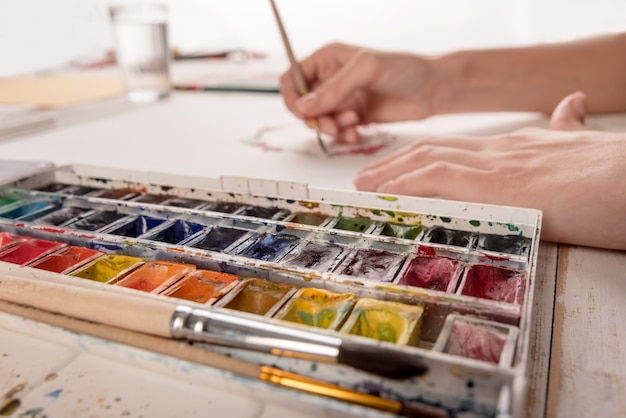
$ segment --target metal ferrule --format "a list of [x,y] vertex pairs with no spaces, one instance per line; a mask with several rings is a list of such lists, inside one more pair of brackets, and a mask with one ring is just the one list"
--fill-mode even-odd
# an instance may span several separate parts
[[226,314],[182,306],[177,306],[171,319],[170,328],[171,335],[176,338],[181,338],[208,343],[242,348],[284,356],[323,361],[336,360],[341,342],[340,338],[327,336],[305,331]]
[[195,309],[185,306],[177,306],[172,317],[170,327],[172,335],[177,338],[188,338],[192,339],[194,334],[205,332],[216,334],[235,334],[284,339],[324,345],[339,348],[342,342],[341,338],[321,334],[242,317],[209,310]]

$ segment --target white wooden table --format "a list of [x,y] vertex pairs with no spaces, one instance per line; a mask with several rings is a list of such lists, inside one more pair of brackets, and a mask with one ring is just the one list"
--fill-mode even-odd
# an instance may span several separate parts
[[[148,170],[184,175],[217,177],[223,175],[285,179],[307,183],[314,186],[353,190],[352,181],[361,166],[383,154],[344,157],[339,165],[334,159],[292,151],[270,152],[244,144],[241,140],[254,136],[262,127],[275,126],[305,131],[287,111],[278,95],[223,93],[175,92],[169,100],[142,107],[129,106],[119,99],[91,107],[83,112],[70,111],[57,129],[0,141],[0,159],[50,161],[58,165],[76,163],[104,165],[127,169]],[[622,323],[626,315],[626,252],[560,245],[543,242],[540,248],[537,272],[537,297],[531,347],[530,384],[528,398],[529,416],[568,417],[577,416],[626,417],[626,334]],[[429,134],[502,132],[529,124],[545,126],[545,117],[533,114],[479,114],[438,117],[424,121],[384,127],[398,137],[391,150],[421,135]],[[626,114],[590,119],[591,125],[603,129],[626,130]]]

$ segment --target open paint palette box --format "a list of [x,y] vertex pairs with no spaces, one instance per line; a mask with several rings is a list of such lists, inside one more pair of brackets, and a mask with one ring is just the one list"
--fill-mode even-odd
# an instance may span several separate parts
[[[308,187],[300,183],[232,177],[197,178],[78,165],[40,168],[19,178],[8,179],[0,188],[0,272],[38,280],[90,286],[154,298],[226,315],[358,342],[372,351],[379,347],[419,359],[425,365],[423,374],[400,378],[382,377],[356,368],[197,342],[198,346],[261,364],[267,364],[364,393],[430,408],[445,416],[493,416],[499,413],[524,414],[530,327],[541,216],[537,210]],[[389,360],[381,355],[380,364]]]

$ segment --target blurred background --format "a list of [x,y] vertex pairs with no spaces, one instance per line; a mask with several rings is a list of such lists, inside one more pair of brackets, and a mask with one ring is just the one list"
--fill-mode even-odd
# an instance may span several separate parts
[[[309,2],[289,0],[276,0],[297,57],[302,58],[324,44],[333,41],[348,42],[371,47],[434,54],[461,48],[520,45],[543,42],[552,42],[601,33],[626,30],[626,0],[504,0],[318,0]],[[57,69],[78,61],[96,60],[112,48],[107,5],[122,1],[88,0],[0,0],[0,78]],[[268,0],[167,0],[170,8],[170,44],[183,52],[227,50],[237,48],[270,54],[284,53]]]

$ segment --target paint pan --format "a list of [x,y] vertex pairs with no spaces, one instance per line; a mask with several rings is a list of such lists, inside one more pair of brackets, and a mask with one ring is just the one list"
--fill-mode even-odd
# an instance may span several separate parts
[[72,186],[68,186],[58,191],[59,194],[72,195],[80,196],[89,194],[93,194],[99,191],[100,189],[92,187],[84,186],[80,186],[74,185]]
[[57,273],[66,274],[96,259],[104,254],[100,251],[83,247],[69,246],[68,247],[56,253],[48,255],[28,265],[30,267]]
[[147,216],[139,216],[128,220],[130,221],[125,222],[120,225],[116,224],[112,229],[104,229],[103,232],[115,235],[130,237],[138,237],[144,234],[165,222],[165,219],[161,219]]
[[144,238],[167,243],[172,244],[177,244],[187,240],[194,235],[203,230],[206,226],[195,223],[181,220],[177,220],[162,225],[162,227],[155,228],[151,233],[146,235]]
[[251,231],[258,231],[265,230],[267,226],[267,222],[258,222],[249,220],[245,218],[234,217],[230,219],[225,219],[221,226],[230,226]]
[[454,293],[460,279],[463,268],[463,263],[453,259],[442,257],[436,257],[418,256],[410,260],[403,274],[397,284],[453,293]]
[[424,242],[453,246],[463,248],[471,248],[474,244],[476,240],[476,236],[473,232],[449,229],[442,227],[433,227],[427,231],[424,238]]
[[356,304],[352,312],[340,330],[342,332],[402,345],[417,346],[419,342],[424,308],[419,306],[390,301],[384,301],[368,298],[360,298]]
[[129,200],[136,202],[151,204],[159,204],[172,197],[167,195],[145,194],[141,194]]
[[265,233],[255,238],[251,238],[251,245],[242,244],[243,248],[239,250],[239,255],[259,260],[268,261],[277,261],[297,245],[300,240],[300,238],[295,235],[287,234],[281,234]]
[[34,201],[32,202],[24,202],[20,204],[8,205],[0,209],[0,217],[10,219],[21,219],[27,217],[34,217],[41,216],[53,210],[57,207],[53,202],[45,201]]
[[423,236],[425,228],[420,225],[414,226],[410,226],[391,223],[384,223],[372,233],[377,234],[384,236],[400,238],[410,240],[418,240]]
[[162,295],[204,304],[212,304],[235,287],[242,279],[238,276],[226,273],[217,272],[206,270],[195,270],[176,283],[163,291]]
[[66,188],[70,186],[69,184],[57,182],[51,182],[38,187],[32,188],[35,190],[51,193],[57,193]]
[[67,223],[78,220],[79,217],[91,211],[90,209],[86,209],[78,207],[66,207],[46,214],[45,216],[36,217],[30,220],[39,224],[57,226],[61,226]]
[[506,268],[487,265],[475,264],[468,267],[459,287],[460,294],[502,302],[520,304],[523,302],[526,283],[525,272],[515,270]]
[[297,247],[286,256],[281,262],[288,267],[311,269],[320,272],[324,272],[332,270],[336,264],[340,261],[345,253],[344,247],[340,245],[314,241],[310,241],[305,244]]
[[159,293],[163,291],[183,277],[195,270],[194,265],[161,261],[148,261],[131,272],[123,278],[118,280],[115,284],[122,287],[130,288],[146,292]]
[[66,226],[72,229],[84,230],[87,231],[98,232],[117,221],[126,217],[127,215],[113,211],[97,211],[74,222],[67,224]]
[[0,232],[0,253],[4,250],[5,250],[11,246],[14,245],[22,240],[20,236],[12,234],[13,233],[4,232]]
[[434,351],[441,351],[445,353],[496,364],[507,367],[511,365],[515,351],[515,347],[519,331],[517,327],[483,319],[455,314],[449,314],[440,334],[433,348]]
[[203,210],[208,210],[223,213],[233,213],[237,211],[245,205],[241,203],[229,202],[215,202],[206,206]]
[[356,249],[351,252],[341,264],[337,267],[336,271],[340,274],[384,282],[391,282],[404,261],[406,257],[401,254],[384,250],[371,249]]
[[68,245],[63,243],[26,237],[21,237],[23,238],[0,253],[0,261],[21,265],[26,265],[38,259],[61,249]]
[[195,199],[176,197],[171,197],[161,203],[164,205],[174,207],[189,208],[198,208],[208,203],[205,201]]
[[0,196],[0,208],[3,206],[12,204],[18,201],[18,199],[11,198],[2,196]]
[[486,251],[498,252],[507,254],[518,255],[526,257],[529,255],[532,241],[529,238],[517,235],[507,235],[485,234],[478,235],[477,248]]
[[338,217],[335,221],[335,223],[330,225],[330,228],[340,230],[342,230],[360,233],[368,233],[371,229],[375,227],[375,223],[372,220],[364,218],[358,218]]
[[279,220],[284,219],[290,214],[290,212],[277,207],[265,207],[249,205],[242,208],[242,209],[236,213],[241,216],[247,216],[259,218],[270,219],[275,219]]
[[100,190],[91,194],[91,196],[101,198],[117,200],[128,200],[136,196],[138,193],[133,190],[126,188],[119,189],[114,189]]
[[70,273],[71,276],[82,278],[104,283],[112,283],[117,281],[129,272],[143,264],[145,260],[141,258],[122,255],[110,254],[102,256],[88,264]]
[[275,318],[297,323],[326,329],[335,330],[339,329],[357,301],[358,298],[356,294],[348,293],[337,293],[323,289],[309,288],[301,288],[295,294],[276,314]]
[[277,283],[261,279],[246,279],[240,283],[237,287],[219,301],[214,305],[229,309],[261,315],[268,316],[273,316],[286,300],[296,292],[297,288],[293,285],[281,283]]
[[34,190],[38,190],[43,192],[52,193],[64,194],[69,195],[85,195],[90,193],[94,193],[99,191],[103,189],[92,187],[79,185],[75,185],[64,183],[53,182],[38,188],[34,188]]
[[192,247],[215,252],[227,251],[228,248],[239,243],[241,239],[249,233],[248,231],[241,229],[216,226],[210,229],[196,240],[192,241],[187,244]]
[[301,212],[297,212],[290,217],[286,219],[287,221],[300,224],[314,226],[319,226],[325,223],[328,219],[330,218],[326,215],[315,213]]

